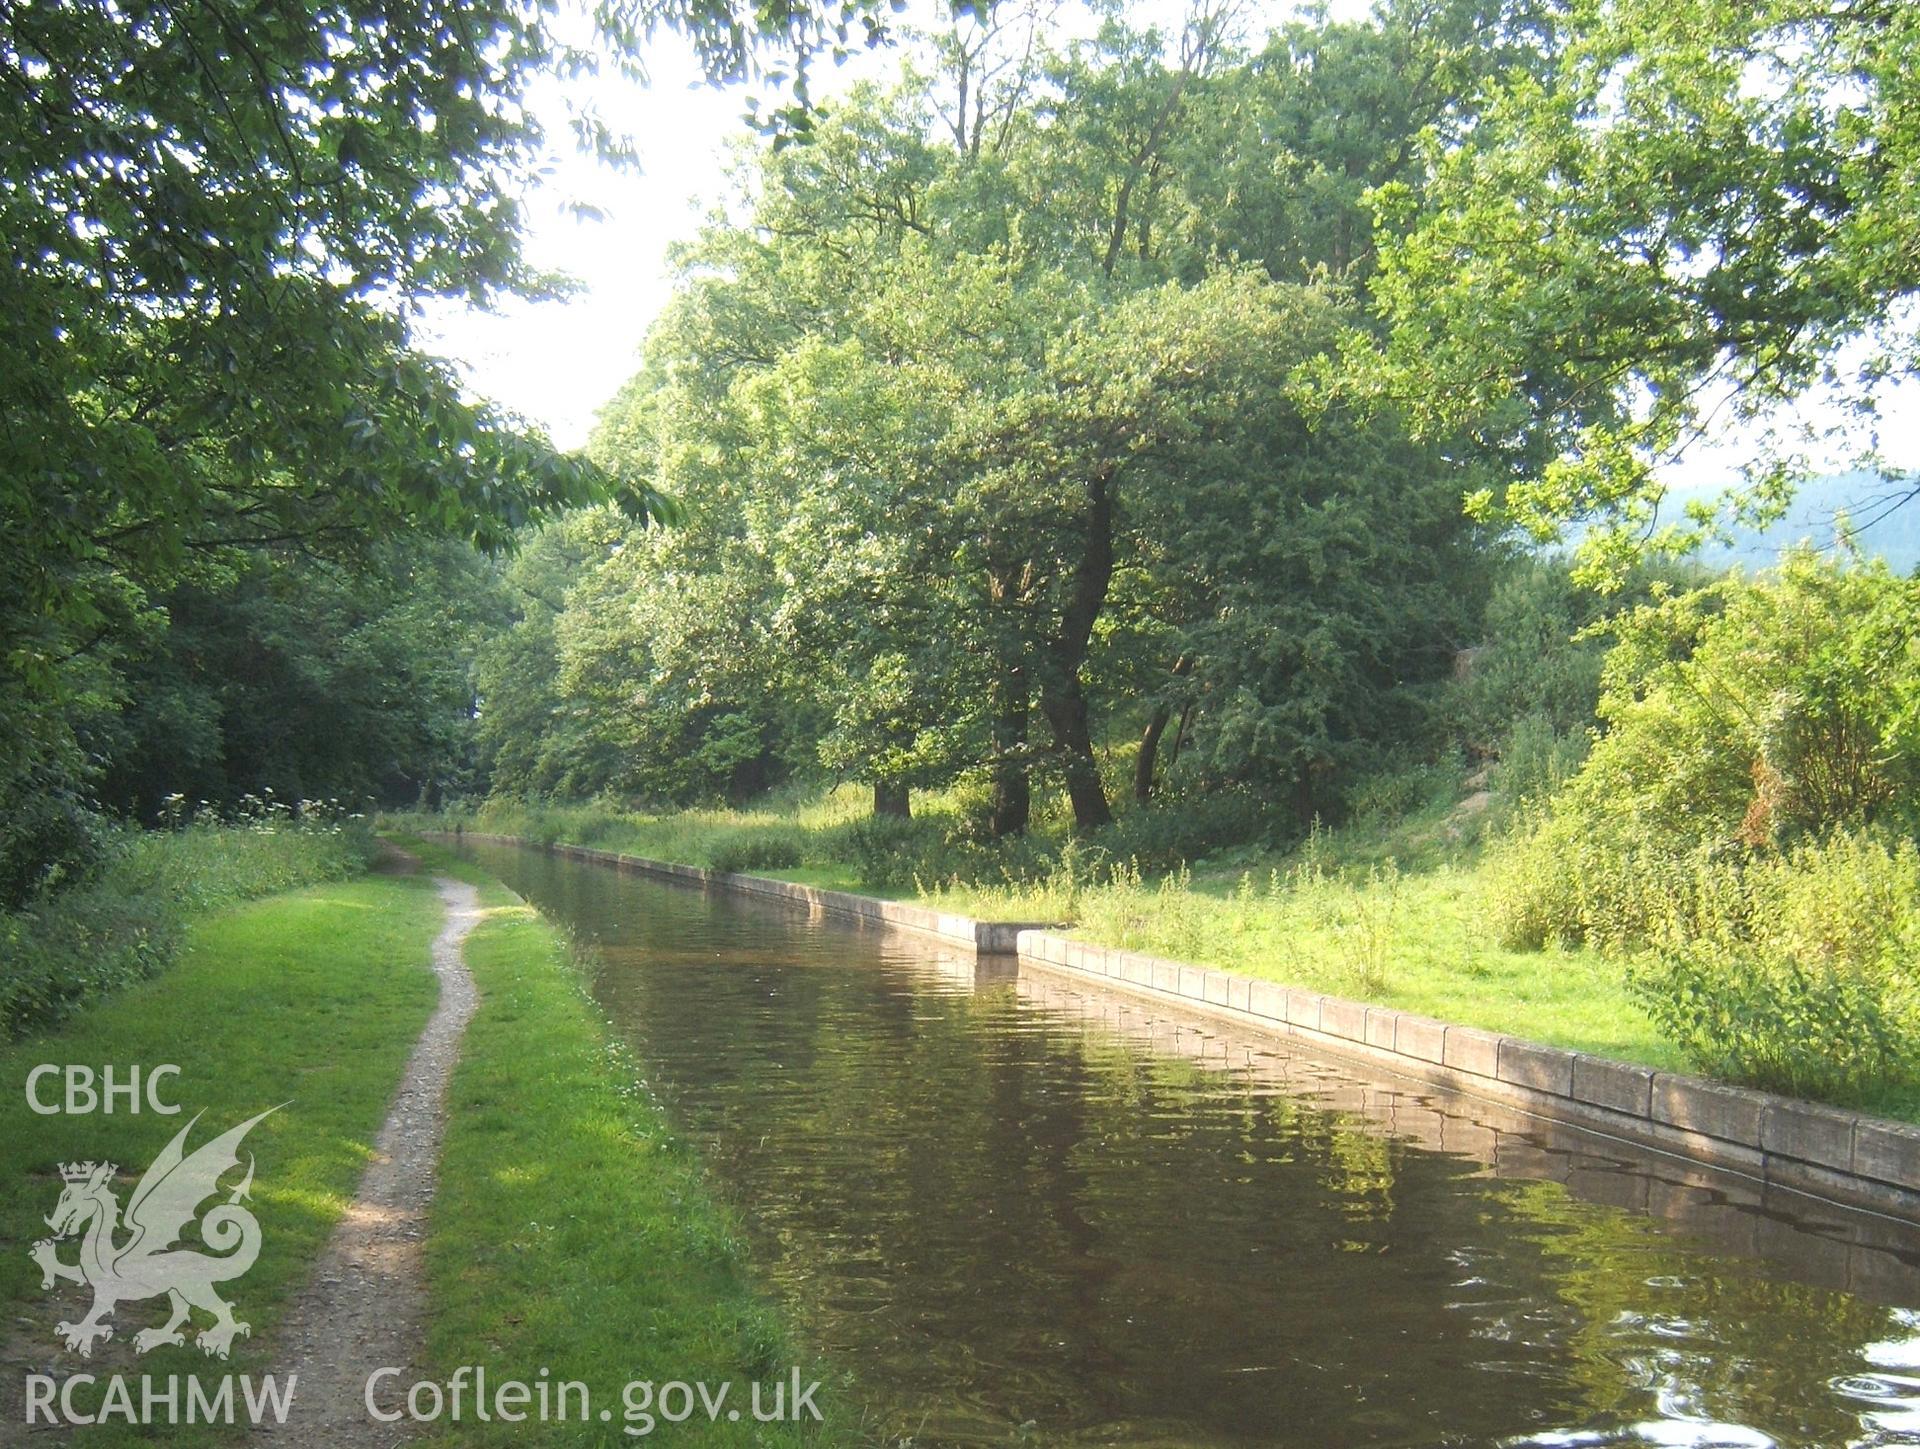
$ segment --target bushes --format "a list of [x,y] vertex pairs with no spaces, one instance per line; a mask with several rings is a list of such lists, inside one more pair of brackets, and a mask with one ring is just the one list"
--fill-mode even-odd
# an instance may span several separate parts
[[1891,842],[1865,834],[1839,833],[1825,842],[1804,844],[1789,852],[1695,870],[1676,915],[1632,965],[1628,981],[1653,1020],[1704,1070],[1748,1085],[1842,1102],[1857,1102],[1876,1091],[1908,1084],[1920,1073],[1920,853],[1911,841]]
[[721,842],[710,852],[711,867],[717,871],[735,873],[762,870],[786,870],[800,867],[804,857],[803,841],[795,832],[780,830],[761,830],[738,834]]
[[1509,949],[1584,942],[1628,959],[1629,984],[1653,1022],[1703,1070],[1750,1085],[1850,1102],[1914,1081],[1920,1060],[1920,856],[1910,838],[1920,777],[1920,581],[1897,578],[1879,564],[1837,563],[1798,553],[1755,582],[1735,578],[1634,609],[1616,623],[1599,712],[1608,726],[1573,779],[1542,804],[1540,789],[1564,763],[1549,720],[1528,727],[1527,748],[1510,751],[1503,791],[1535,799],[1488,861],[1495,934]]
[[1587,729],[1560,730],[1548,715],[1535,713],[1516,720],[1504,740],[1492,782],[1503,811],[1511,811],[1526,804],[1551,798],[1577,774],[1591,747],[1592,737]]
[[872,816],[852,822],[841,830],[834,853],[853,866],[859,883],[873,889],[898,889],[913,886],[916,872],[925,870],[931,856],[944,850],[946,832],[938,823],[924,818],[909,819],[892,816]]
[[[1619,642],[1607,658],[1601,713],[1608,725],[1578,772],[1547,808],[1528,817],[1496,863],[1496,914],[1502,939],[1513,945],[1587,940],[1608,948],[1642,944],[1684,925],[1686,882],[1700,865],[1874,824],[1911,829],[1920,788],[1920,581],[1896,578],[1880,565],[1841,565],[1798,553],[1757,582],[1735,579],[1634,609],[1614,625]],[[1536,728],[1529,772],[1558,769],[1557,748]]]
[[990,842],[979,839],[974,825],[968,818],[930,814],[908,819],[875,815],[853,821],[834,833],[824,846],[830,857],[853,866],[859,885],[878,890],[930,889],[950,885],[1000,884],[1031,879],[1047,872],[1058,852],[1031,836]]
[[1091,839],[1090,845],[1116,863],[1130,863],[1147,872],[1172,871],[1226,848],[1261,841],[1275,824],[1271,812],[1259,798],[1245,791],[1224,789],[1164,803],[1135,806]]
[[1618,839],[1690,845],[1738,840],[1758,847],[1910,813],[1920,782],[1920,581],[1895,577],[1882,564],[1846,566],[1795,553],[1773,574],[1751,583],[1736,578],[1632,611],[1614,626],[1619,642],[1608,657],[1601,711],[1608,728],[1559,806]]
[[0,915],[0,1041],[53,1023],[87,1001],[124,987],[163,969],[177,948],[182,925],[195,913],[312,882],[346,876],[364,869],[373,852],[373,837],[362,823],[313,812],[298,820],[292,810],[255,804],[253,818],[237,823],[198,823],[167,831],[125,831],[109,843],[105,862],[91,881],[55,894],[43,894],[18,911]]

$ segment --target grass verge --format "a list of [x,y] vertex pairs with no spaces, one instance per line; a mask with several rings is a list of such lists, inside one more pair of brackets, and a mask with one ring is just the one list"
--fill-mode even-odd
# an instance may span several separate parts
[[[705,1188],[697,1161],[669,1129],[591,1001],[569,946],[556,929],[491,877],[430,844],[408,840],[405,845],[437,869],[477,885],[486,912],[464,951],[482,997],[451,1085],[449,1127],[427,1248],[431,1317],[427,1372],[440,1383],[464,1366],[485,1366],[489,1380],[586,1384],[592,1416],[585,1422],[440,1424],[433,1444],[632,1442],[634,1428],[682,1445],[858,1443],[836,1399],[815,1394],[824,1424],[755,1424],[750,1384],[763,1383],[762,1408],[771,1408],[771,1384],[800,1365],[803,1385],[819,1374],[796,1355],[778,1315],[753,1289],[736,1229]],[[730,1387],[715,1424],[695,1396],[689,1421],[670,1424],[659,1386],[673,1381]],[[653,1397],[625,1393],[628,1384],[654,1384]]]
[[[271,1331],[351,1199],[408,1054],[437,997],[428,951],[443,911],[426,878],[376,876],[310,887],[245,904],[190,924],[175,969],[122,991],[55,1032],[23,1039],[0,1053],[0,1299],[7,1304],[5,1396],[18,1396],[27,1364],[60,1377],[77,1372],[200,1376],[269,1371]],[[257,1126],[244,1143],[259,1165],[251,1190],[263,1237],[257,1264],[225,1291],[252,1331],[225,1365],[205,1357],[191,1343],[133,1358],[131,1336],[166,1317],[161,1299],[123,1303],[115,1314],[117,1337],[84,1361],[58,1345],[53,1324],[83,1314],[90,1296],[68,1285],[46,1293],[28,1254],[63,1187],[57,1163],[78,1158],[117,1162],[121,1203],[146,1167],[196,1111],[206,1113],[188,1148],[279,1102],[289,1104]],[[181,1115],[131,1114],[121,1100],[112,1114],[39,1116],[26,1100],[26,1076],[40,1063],[148,1071],[168,1063],[181,1068],[161,1094]],[[200,1427],[130,1427],[117,1421],[88,1432],[99,1444],[218,1442],[223,1434]],[[84,1408],[98,1403],[97,1387],[75,1397]],[[41,1081],[41,1100],[59,1095],[53,1082]],[[16,1401],[5,1412],[20,1423]]]

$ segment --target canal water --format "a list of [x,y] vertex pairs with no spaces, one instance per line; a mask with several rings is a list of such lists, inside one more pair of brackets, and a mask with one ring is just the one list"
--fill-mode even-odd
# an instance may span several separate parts
[[1787,1446],[1920,1445],[1920,1230],[1836,1210],[1365,1069],[1295,1052],[1287,1043],[894,934],[510,847],[470,846],[473,857],[593,945],[594,992],[630,1045],[640,1071],[747,1230],[756,1272],[810,1347],[853,1379],[838,1399],[860,1407],[877,1443],[1160,1446]]

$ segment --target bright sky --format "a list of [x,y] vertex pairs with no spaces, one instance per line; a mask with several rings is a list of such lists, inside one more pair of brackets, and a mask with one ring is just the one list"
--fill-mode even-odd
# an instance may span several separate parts
[[[727,147],[742,134],[747,92],[704,86],[689,47],[667,34],[648,48],[651,83],[645,87],[611,74],[590,82],[589,99],[614,130],[634,137],[642,157],[639,171],[615,169],[575,150],[566,123],[569,96],[557,79],[543,83],[531,97],[551,136],[546,174],[526,201],[530,261],[576,279],[581,290],[567,301],[513,305],[491,315],[448,303],[429,312],[419,341],[462,366],[470,389],[543,426],[556,444],[569,449],[586,443],[598,410],[637,367],[640,340],[670,294],[666,257],[672,243],[690,237],[721,192]],[[1667,477],[1682,489],[1717,487],[1736,480],[1739,466],[1754,449],[1751,434],[1728,427],[1713,447],[1697,447]],[[1884,457],[1901,468],[1920,468],[1920,390],[1911,386],[1882,394],[1878,443]],[[889,78],[901,63],[897,49],[863,54],[842,68],[821,62],[814,91],[826,103],[860,78]],[[1833,442],[1808,449],[1818,470],[1837,470],[1850,462],[1858,446]],[[1282,21],[1292,7],[1283,0],[1270,0],[1248,20],[1250,34]],[[1799,410],[1799,421],[1819,431],[1839,420],[1838,410],[1816,400]],[[1135,10],[1177,25],[1181,0],[1148,0]],[[1358,18],[1367,12],[1369,0],[1331,0],[1334,18]],[[1085,34],[1089,12],[1070,4],[1062,8],[1063,26]],[[583,220],[569,209],[582,201],[604,213],[605,220]]]

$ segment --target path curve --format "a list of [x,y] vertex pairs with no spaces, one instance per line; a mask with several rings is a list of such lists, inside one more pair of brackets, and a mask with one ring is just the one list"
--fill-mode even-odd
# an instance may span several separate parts
[[376,1369],[393,1365],[403,1373],[383,1380],[376,1401],[389,1413],[399,1406],[423,1341],[426,1319],[423,1255],[427,1209],[434,1193],[446,1122],[446,1094],[464,1031],[477,1006],[477,992],[462,959],[462,945],[481,915],[476,889],[469,884],[442,877],[435,880],[447,914],[432,948],[432,965],[440,983],[439,1002],[413,1050],[352,1205],[337,1225],[306,1289],[295,1298],[280,1330],[281,1358],[275,1373],[299,1375],[287,1422],[262,1427],[262,1435],[292,1449],[339,1449],[393,1445],[404,1440],[404,1423],[378,1423],[369,1416],[364,1399],[367,1377]]

